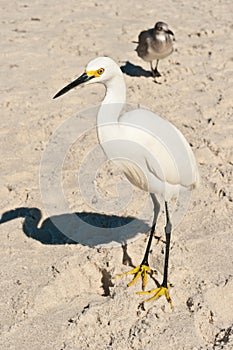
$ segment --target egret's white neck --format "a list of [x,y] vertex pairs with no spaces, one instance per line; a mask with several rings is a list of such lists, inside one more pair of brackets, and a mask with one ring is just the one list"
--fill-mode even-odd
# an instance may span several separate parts
[[126,89],[125,82],[123,76],[121,72],[109,80],[105,82],[106,94],[104,99],[98,112],[97,121],[97,125],[99,126],[104,124],[115,123],[117,122],[121,111],[126,101]]
[[105,84],[106,90],[106,94],[102,104],[113,103],[125,103],[126,99],[126,88],[124,79],[122,73],[120,74],[115,76],[111,79],[106,82]]

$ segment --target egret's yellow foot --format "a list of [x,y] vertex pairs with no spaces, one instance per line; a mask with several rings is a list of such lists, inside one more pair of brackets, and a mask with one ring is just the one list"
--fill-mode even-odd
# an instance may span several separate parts
[[155,293],[155,295],[150,298],[144,301],[146,301],[147,302],[158,299],[159,297],[163,295],[165,296],[167,300],[170,305],[171,309],[173,308],[172,300],[171,299],[168,290],[170,288],[169,284],[168,287],[165,287],[161,286],[155,289],[148,291],[137,292],[137,294],[142,295],[151,294]]
[[153,271],[148,265],[144,265],[142,264],[131,270],[122,274],[118,274],[116,277],[116,278],[124,276],[124,275],[135,274],[135,276],[132,281],[127,284],[128,288],[129,287],[135,283],[140,277],[141,275],[143,276],[143,280],[142,284],[143,290],[146,286],[147,280],[147,274],[150,273],[151,273],[152,275]]

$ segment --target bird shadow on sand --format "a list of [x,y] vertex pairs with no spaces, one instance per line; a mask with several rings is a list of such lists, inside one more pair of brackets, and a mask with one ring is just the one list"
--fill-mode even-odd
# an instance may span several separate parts
[[142,76],[147,78],[151,78],[152,76],[152,72],[144,69],[140,66],[137,66],[126,60],[125,65],[121,66],[120,68],[123,73],[132,77],[142,77]]
[[91,247],[102,246],[109,244],[122,245],[126,244],[128,239],[133,239],[139,234],[148,232],[150,228],[144,221],[131,217],[122,217],[114,215],[106,215],[97,213],[87,212],[70,213],[52,216],[42,221],[42,214],[40,209],[37,208],[21,207],[6,212],[1,216],[0,224],[19,218],[24,218],[22,226],[25,235],[47,245],[78,244],[87,245]]

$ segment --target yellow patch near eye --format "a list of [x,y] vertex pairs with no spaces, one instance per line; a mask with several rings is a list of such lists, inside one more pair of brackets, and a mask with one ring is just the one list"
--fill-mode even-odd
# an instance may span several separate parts
[[104,69],[105,68],[101,68],[95,71],[85,71],[85,72],[90,78],[90,76],[94,77],[92,76],[96,77],[100,77],[101,75],[102,73],[103,75]]

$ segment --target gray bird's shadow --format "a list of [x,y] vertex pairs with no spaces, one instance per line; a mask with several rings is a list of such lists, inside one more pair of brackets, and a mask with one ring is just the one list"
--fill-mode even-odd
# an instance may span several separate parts
[[152,73],[150,70],[146,70],[141,67],[142,66],[137,66],[126,60],[125,65],[121,66],[120,68],[123,73],[132,77],[139,77],[143,76],[144,77],[149,78],[153,77]]

